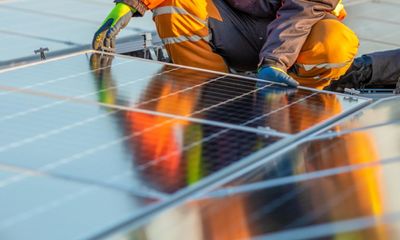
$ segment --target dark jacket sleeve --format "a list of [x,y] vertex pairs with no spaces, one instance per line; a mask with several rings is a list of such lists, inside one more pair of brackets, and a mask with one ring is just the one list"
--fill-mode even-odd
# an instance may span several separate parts
[[275,66],[286,70],[292,66],[295,62],[303,45],[307,38],[314,24],[325,17],[328,14],[335,9],[339,2],[339,0],[284,0],[282,6],[277,13],[277,18],[269,24],[267,34],[267,40],[260,53],[260,60],[263,65]]

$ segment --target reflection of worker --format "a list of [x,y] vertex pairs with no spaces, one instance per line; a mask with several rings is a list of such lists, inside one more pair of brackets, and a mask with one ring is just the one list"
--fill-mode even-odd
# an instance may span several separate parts
[[[99,102],[106,104],[115,104],[155,111],[162,114],[149,114],[139,111],[119,110],[117,115],[120,119],[116,122],[124,124],[121,127],[126,138],[128,150],[131,154],[135,168],[146,183],[156,189],[165,192],[174,192],[188,185],[195,183],[204,177],[250,154],[265,145],[263,141],[269,141],[261,135],[258,137],[251,133],[240,132],[240,137],[244,140],[238,139],[238,132],[209,125],[197,124],[183,118],[176,119],[165,117],[162,113],[172,114],[182,117],[192,116],[196,112],[198,116],[222,122],[231,116],[225,112],[240,107],[244,110],[236,119],[238,124],[245,122],[256,115],[260,115],[263,113],[256,113],[257,109],[249,108],[247,110],[243,108],[243,102],[250,103],[255,100],[253,95],[246,95],[238,101],[227,101],[241,95],[255,85],[253,81],[248,82],[248,87],[243,86],[235,91],[226,90],[221,94],[217,92],[225,89],[220,81],[209,81],[214,74],[205,73],[199,74],[196,70],[183,69],[168,71],[168,65],[161,70],[163,74],[157,75],[148,82],[146,89],[142,92],[139,103],[133,105],[119,95],[111,70],[112,56],[105,54],[92,54],[91,59],[91,66],[99,95]],[[177,82],[177,76],[192,76],[188,81]],[[212,107],[215,101],[226,103]],[[184,89],[191,89],[188,91],[181,91]],[[262,109],[268,111],[271,109]]]
[[[172,120],[167,117],[134,111],[120,110],[117,115],[120,119],[118,122],[123,124],[121,128],[127,138],[128,148],[134,162],[141,170],[141,175],[150,186],[166,192],[172,192],[188,184],[198,181],[202,177],[201,164],[201,144],[199,149],[194,148],[183,151],[184,146],[202,139],[202,127],[190,125],[188,121],[182,120]],[[143,93],[140,100],[139,106],[146,109],[177,115],[186,116],[194,111],[201,89],[185,94],[173,94],[196,83],[192,81],[176,84],[175,79],[179,74],[190,74],[190,70],[182,69],[186,73],[173,74],[174,78],[167,73],[153,78],[149,83],[147,89]],[[93,54],[90,61],[98,90],[99,97],[98,102],[108,104],[132,105],[125,99],[121,98],[115,85],[111,69],[113,57],[109,55]],[[194,80],[200,83],[207,80],[198,78]],[[169,72],[166,65],[162,71]],[[187,161],[187,164],[182,164],[182,161]]]
[[[167,117],[131,111],[126,111],[124,114],[125,130],[130,134],[137,134],[137,137],[130,139],[129,144],[134,154],[133,160],[137,166],[144,166],[141,170],[141,174],[144,180],[158,190],[165,192],[174,192],[202,178],[201,159],[202,148],[201,144],[189,149],[184,150],[185,146],[191,145],[202,139],[202,129],[200,125],[192,124],[186,120],[173,120]],[[167,113],[182,116],[187,116],[194,111],[198,102],[201,89],[195,89],[189,93],[176,94],[176,92],[188,87],[190,83],[184,82],[177,84],[174,78],[175,74],[172,72],[155,77],[149,82],[148,86],[143,92],[140,102],[145,102],[152,101],[147,104],[139,104],[140,107],[163,113]],[[206,81],[206,79],[197,79],[200,81]]]
[[[233,184],[231,191],[226,191],[230,196],[202,200],[190,204],[190,210],[197,206],[201,207],[200,214],[202,221],[202,225],[206,239],[246,239],[270,233],[321,224],[350,219],[374,216],[379,217],[384,213],[384,201],[380,181],[380,166],[362,168],[358,170],[307,181],[295,181],[275,187],[271,187],[233,195],[235,184]],[[284,155],[255,174],[243,177],[244,183],[238,180],[241,187],[247,183],[252,182],[268,181],[277,178],[310,173],[334,168],[374,162],[380,159],[375,148],[375,143],[368,134],[356,132],[341,137],[308,143],[302,145]],[[386,239],[388,234],[382,226],[359,232],[341,232],[333,235],[332,239]],[[331,111],[341,111],[340,101],[331,96],[323,96],[320,100],[324,109],[337,109]],[[307,123],[307,118],[302,118],[296,123],[286,128],[284,123],[281,131],[290,131],[294,128],[302,129]],[[292,112],[301,112],[308,107],[294,104]],[[314,117],[325,120],[327,113],[323,111],[318,111],[319,115]],[[289,117],[290,111],[285,111],[280,118]],[[199,229],[198,225],[192,228]]]
[[[368,216],[380,216],[383,212],[383,202],[380,184],[380,167],[368,168],[309,181],[293,181],[293,183],[273,188],[265,189],[245,195],[248,214],[253,217],[249,224],[252,235],[264,234],[270,232],[305,226]],[[341,167],[374,162],[380,160],[375,147],[375,143],[369,134],[356,132],[339,137],[306,143],[287,153],[280,159],[275,159],[275,165],[268,168],[264,176],[260,176],[259,181],[268,180],[272,178],[286,177],[299,174],[305,174]],[[305,115],[288,124],[282,124],[282,131],[302,130],[309,126],[311,119],[323,120],[330,117],[332,113],[342,112],[341,103],[333,95],[316,95],[322,108],[311,115]],[[310,112],[311,106],[296,104],[289,111],[281,112],[281,119],[285,119],[284,114],[289,120],[292,113]],[[380,229],[373,229],[366,232],[374,239],[385,239],[385,232]],[[339,233],[337,237],[363,239],[369,236],[362,233]],[[335,130],[340,131],[339,126]],[[259,209],[268,209],[263,211]]]
[[[234,194],[234,188],[227,192],[228,196],[213,197],[190,202],[168,211],[146,225],[145,233],[148,238],[178,239],[186,237],[188,233],[192,234],[194,239],[248,239],[274,232],[357,218],[379,216],[384,213],[384,201],[380,184],[380,167],[371,168],[365,167],[358,170],[316,179],[289,182],[276,187],[263,188],[242,193]],[[326,170],[334,168],[374,162],[379,159],[372,140],[369,135],[357,132],[336,138],[317,141],[304,144],[256,172],[246,176],[232,183],[231,187],[242,186],[251,182],[268,181],[282,177],[286,177],[298,174],[309,174],[314,177],[313,172]],[[310,105],[295,104],[292,109],[280,112],[274,119],[284,123],[279,130],[289,132],[300,130],[308,126],[310,117],[323,120],[330,116],[331,112],[341,111],[341,103],[332,95],[316,96],[322,105],[316,115],[302,117],[290,123],[286,124],[292,113],[299,112],[310,109]],[[333,239],[386,239],[388,233],[384,227],[380,226],[362,231],[334,233]],[[269,111],[275,108],[274,104],[281,102],[285,103],[292,96],[286,92],[275,88],[274,92],[269,92],[265,102],[260,104]],[[244,149],[249,148],[257,142],[247,143]],[[210,164],[206,159],[202,158],[204,164]],[[231,151],[221,151],[228,155]],[[159,229],[169,229],[167,233]],[[177,227],[170,229],[172,225]]]
[[118,0],[116,5],[95,35],[93,43],[93,47],[98,50],[107,50],[115,47],[115,37],[121,29],[127,25],[132,16],[142,16],[146,10],[152,9],[158,32],[174,63],[221,71],[228,71],[228,67],[240,71],[253,71],[259,68],[258,77],[268,80],[285,83],[291,86],[297,86],[295,79],[303,85],[321,88],[328,85],[331,80],[338,79],[349,68],[358,49],[358,40],[355,34],[339,20],[345,17],[345,11],[340,0],[314,0],[310,1],[296,0],[260,0],[252,1],[230,0],[198,0],[194,1],[178,0]]

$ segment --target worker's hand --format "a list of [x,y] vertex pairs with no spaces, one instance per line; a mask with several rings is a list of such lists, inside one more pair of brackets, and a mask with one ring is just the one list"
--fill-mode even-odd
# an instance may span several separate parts
[[291,77],[283,70],[279,68],[270,66],[265,66],[260,68],[257,75],[259,79],[262,79],[273,82],[286,84],[287,86],[295,88],[299,86],[299,83]]
[[127,26],[135,11],[131,7],[124,3],[117,3],[116,5],[106,18],[101,26],[97,31],[94,36],[92,44],[93,49],[96,50],[111,52],[115,52],[115,39],[117,35],[123,28]]

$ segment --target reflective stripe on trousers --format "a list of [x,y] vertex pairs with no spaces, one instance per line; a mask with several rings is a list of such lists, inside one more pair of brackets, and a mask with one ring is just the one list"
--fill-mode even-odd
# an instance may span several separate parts
[[[156,18],[157,16],[166,15],[172,15],[172,14],[180,16],[185,15],[191,18],[192,20],[197,21],[197,23],[202,25],[206,28],[208,28],[207,20],[204,20],[198,17],[191,14],[186,10],[182,8],[173,6],[163,6],[165,7],[160,7],[154,10],[153,13],[153,18]],[[209,34],[205,36],[197,35],[178,35],[180,36],[168,37],[161,37],[162,42],[166,45],[169,44],[174,44],[183,42],[187,41],[196,42],[202,40],[209,42],[210,38]]]
[[200,0],[196,1],[178,0],[166,0],[157,8],[153,10],[153,17],[156,24],[158,33],[168,52],[172,60],[176,64],[185,65],[219,71],[227,72],[227,67],[222,57],[214,53],[209,43],[211,38],[208,26],[209,8],[210,4],[214,5],[211,0]]

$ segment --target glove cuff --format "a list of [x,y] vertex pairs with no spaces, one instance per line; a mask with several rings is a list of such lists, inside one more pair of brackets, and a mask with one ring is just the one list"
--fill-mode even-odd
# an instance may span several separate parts
[[132,15],[138,11],[134,8],[124,3],[116,3],[116,6],[121,5],[125,6],[123,7],[125,8],[129,8],[129,9],[132,13]]
[[261,69],[265,67],[271,67],[281,70],[281,71],[286,73],[287,71],[287,67],[284,65],[280,64],[277,62],[273,60],[267,59],[263,59],[260,63],[258,67],[260,68],[258,69]]
[[131,11],[133,12],[133,16],[143,16],[148,9],[145,4],[144,4],[139,0],[114,0],[115,3],[122,3],[126,4],[131,7],[132,10],[137,10],[135,11]]

